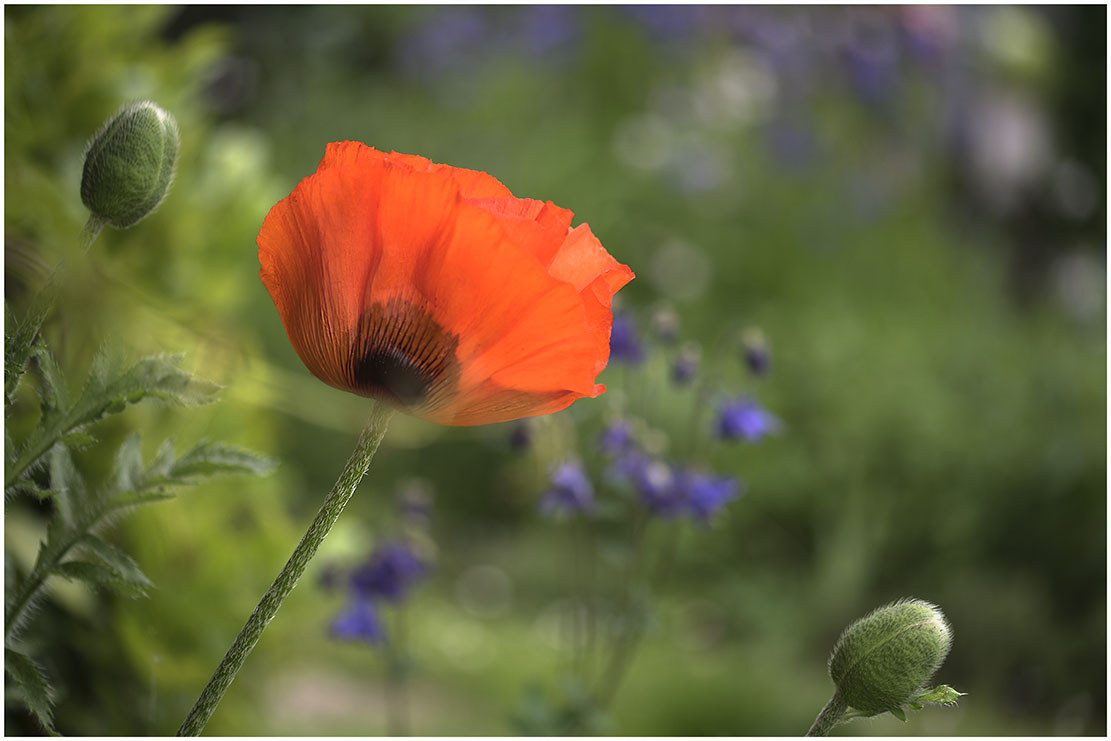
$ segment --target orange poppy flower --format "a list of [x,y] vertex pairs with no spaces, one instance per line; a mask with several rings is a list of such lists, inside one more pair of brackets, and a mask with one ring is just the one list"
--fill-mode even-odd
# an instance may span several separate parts
[[277,308],[294,349],[313,375],[334,387],[383,401],[413,416],[446,425],[478,425],[555,412],[582,397],[595,397],[605,390],[594,382],[608,361],[612,295],[635,276],[609,255],[585,224],[570,228],[573,213],[548,202],[515,198],[505,186],[487,173],[435,164],[420,156],[379,152],[359,142],[330,143],[317,170],[270,210],[258,235],[260,275]]

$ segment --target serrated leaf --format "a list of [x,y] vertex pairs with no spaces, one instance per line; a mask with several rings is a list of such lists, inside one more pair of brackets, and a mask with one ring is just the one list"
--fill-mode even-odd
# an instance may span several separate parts
[[36,362],[38,370],[38,382],[36,386],[39,394],[44,415],[50,414],[69,407],[69,397],[68,386],[53,354],[46,345],[39,345],[33,349],[32,355]]
[[100,562],[77,560],[71,560],[60,564],[53,569],[51,573],[66,579],[82,581],[93,587],[104,587],[114,589],[128,596],[136,597],[145,595],[145,588],[128,580],[114,569]]
[[99,419],[109,413],[122,410],[125,406],[150,397],[185,405],[193,405],[211,402],[219,386],[196,378],[179,367],[181,356],[150,356],[142,358],[121,374],[117,371],[118,363],[110,352],[106,351],[98,354],[81,397],[73,409],[74,422],[80,427]]
[[141,439],[139,433],[132,433],[126,437],[116,453],[112,481],[112,488],[117,491],[127,491],[136,488],[142,476]]
[[896,707],[889,710],[889,713],[906,724],[907,719],[904,709]]
[[86,534],[78,542],[77,546],[102,566],[115,574],[119,584],[126,584],[131,589],[139,593],[143,593],[153,585],[131,557],[123,551],[107,542],[92,534]]
[[33,482],[29,480],[20,480],[7,490],[7,494],[28,494],[40,500],[48,499],[59,493],[57,489],[43,489]]
[[117,372],[118,364],[111,352],[98,353],[80,398],[72,407],[44,413],[39,425],[32,433],[16,460],[7,468],[5,488],[9,487],[30,468],[61,438],[78,431],[108,415],[122,411],[128,405],[149,398],[187,405],[192,405],[210,402],[219,387],[206,381],[200,381],[178,367],[180,356],[153,356],[143,358],[125,371]]
[[50,488],[56,492],[54,498],[60,520],[67,526],[71,526],[75,523],[77,515],[88,499],[84,480],[77,470],[69,451],[64,445],[58,444],[53,447],[50,458]]
[[78,450],[89,447],[97,442],[97,439],[89,433],[82,431],[77,431],[66,434],[60,438],[60,442],[73,449]]
[[5,670],[22,692],[24,702],[29,710],[51,735],[58,735],[53,724],[53,704],[50,685],[40,667],[29,657],[10,648],[5,648],[4,657]]
[[5,303],[5,365],[4,370],[6,399],[11,399],[25,372],[27,362],[35,345],[36,338],[54,301],[54,293],[52,288],[48,287],[41,290],[35,297],[27,314],[22,321],[16,321],[9,307]]
[[915,703],[926,703],[942,705],[954,705],[961,697],[966,695],[966,693],[962,693],[947,685],[939,685],[933,689],[923,693],[913,699]]
[[174,445],[172,439],[167,439],[159,446],[154,459],[150,465],[144,473],[144,478],[149,482],[160,481],[168,477],[174,464]]
[[174,494],[162,488],[153,490],[124,492],[113,497],[107,510],[112,511],[122,510],[142,505],[175,498]]
[[171,469],[170,474],[173,478],[191,480],[197,478],[229,473],[243,473],[257,475],[265,475],[275,468],[275,460],[223,443],[208,443],[203,441],[175,462]]

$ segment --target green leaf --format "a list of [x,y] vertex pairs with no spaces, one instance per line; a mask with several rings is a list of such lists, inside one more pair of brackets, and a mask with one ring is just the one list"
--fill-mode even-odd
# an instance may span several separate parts
[[98,440],[89,433],[81,431],[76,431],[64,435],[59,441],[72,449],[78,450],[93,446]]
[[42,500],[48,499],[59,493],[57,489],[43,489],[33,482],[29,480],[20,480],[14,484],[9,488],[8,493],[13,494],[28,494]]
[[26,370],[26,365],[31,354],[42,325],[54,302],[54,291],[48,287],[41,290],[35,297],[27,314],[22,321],[16,321],[9,307],[5,304],[5,327],[8,331],[5,335],[5,365],[4,370],[6,399],[10,401]]
[[[159,446],[154,459],[151,464],[144,473],[144,477],[147,482],[160,482],[170,476],[170,472],[175,460],[174,455],[174,444],[171,439],[167,439]],[[148,483],[147,486],[153,485]]]
[[[212,401],[219,386],[198,380],[178,367],[180,356],[153,356],[143,358],[125,371],[119,371],[120,365],[111,353],[101,351],[96,358],[80,397],[72,407],[51,409],[44,413],[39,425],[31,435],[16,460],[7,469],[5,489],[9,487],[44,455],[55,442],[111,414],[120,412],[128,405],[150,398],[186,405],[202,404]],[[55,402],[60,399],[58,387],[53,386]]]
[[162,444],[150,465],[144,471],[140,457],[140,443],[138,435],[131,435],[117,453],[111,509],[121,509],[174,497],[166,489],[171,486],[194,485],[204,479],[223,474],[242,473],[261,475],[273,469],[275,461],[245,450],[221,443],[201,442],[183,456],[175,460],[172,441],[168,440]]
[[925,692],[914,698],[913,702],[920,704],[934,704],[950,706],[956,704],[959,698],[966,695],[968,693],[962,693],[947,685],[939,685],[933,689]]
[[53,354],[46,345],[38,345],[33,352],[33,357],[37,361],[38,373],[37,389],[39,394],[44,415],[48,415],[57,411],[66,409],[69,405],[69,397],[68,386]]
[[243,473],[255,475],[264,475],[272,471],[276,464],[274,460],[224,443],[209,443],[202,441],[175,462],[170,471],[170,475],[176,480],[201,478],[230,473]]
[[113,585],[125,585],[125,591],[130,593],[143,594],[153,585],[136,563],[130,556],[118,548],[92,534],[86,534],[78,541],[77,546],[85,553],[93,558],[94,562],[115,574]]
[[121,411],[128,404],[132,404],[147,398],[154,398],[184,405],[194,405],[212,402],[220,386],[196,379],[190,374],[180,369],[181,356],[151,356],[143,358],[121,374],[118,370],[119,364],[112,353],[106,351],[98,354],[81,397],[70,413],[76,426],[84,426],[109,414]]
[[61,522],[67,526],[72,527],[87,501],[87,493],[84,480],[77,470],[69,451],[64,445],[58,444],[53,447],[50,458],[50,488],[56,492],[54,499]]
[[904,709],[896,707],[889,710],[889,713],[906,724],[907,719]]
[[102,562],[98,562],[78,560],[71,560],[60,564],[53,569],[51,573],[69,580],[81,581],[93,587],[103,587],[113,589],[128,596],[136,597],[145,595],[147,588],[129,580],[115,569]]
[[53,705],[50,685],[39,666],[29,657],[10,648],[5,648],[5,670],[22,692],[24,703],[49,734],[58,735],[53,724]]
[[112,477],[112,488],[116,491],[128,491],[136,488],[141,478],[143,469],[141,455],[141,436],[137,433],[132,433],[126,437],[120,446],[115,457],[114,469]]

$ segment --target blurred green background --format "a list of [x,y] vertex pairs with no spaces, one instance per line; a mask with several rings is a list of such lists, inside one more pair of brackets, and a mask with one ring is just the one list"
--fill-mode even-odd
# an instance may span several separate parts
[[[268,209],[314,169],[328,141],[349,139],[492,173],[516,193],[570,207],[638,277],[619,297],[644,328],[661,305],[679,313],[682,340],[701,343],[736,391],[751,391],[784,422],[783,434],[759,444],[715,450],[715,469],[743,478],[748,490],[711,528],[683,530],[677,572],[656,608],[656,621],[614,704],[614,734],[803,734],[832,691],[824,663],[841,628],[879,604],[908,595],[939,603],[955,628],[955,647],[937,678],[968,693],[958,709],[926,709],[905,726],[889,716],[839,728],[846,735],[1104,735],[1106,731],[1106,84],[1105,8],[442,7],[5,7],[5,296],[18,312],[60,259],[77,262],[46,331],[74,384],[102,342],[138,353],[186,352],[186,366],[226,387],[220,404],[191,411],[141,405],[101,426],[109,441],[141,429],[150,448],[169,435],[183,448],[202,438],[227,440],[279,459],[273,476],[210,484],[136,514],[113,530],[157,586],[147,599],[131,600],[59,582],[36,622],[34,654],[59,684],[58,729],[76,735],[173,733],[250,610],[288,555],[351,450],[367,407],[305,372],[259,279],[254,238]],[[568,592],[561,530],[537,515],[545,451],[511,452],[511,425],[452,430],[398,417],[369,475],[317,560],[264,636],[207,729],[219,735],[383,734],[385,660],[375,648],[329,641],[326,627],[343,600],[316,586],[325,565],[358,560],[385,531],[398,489],[417,476],[435,490],[436,567],[407,610],[413,659],[412,732],[422,735],[507,734],[526,685],[554,686],[567,661],[545,618]],[[84,143],[123,101],[150,97],[177,116],[183,137],[175,185],[159,211],[125,233],[108,229],[84,257],[77,237],[86,216],[78,195]],[[15,499],[5,504],[5,559],[31,561],[49,510]],[[559,414],[587,448],[599,420],[641,379],[610,367],[608,395]],[[739,329],[759,325],[772,343],[773,367],[764,381],[743,380],[737,346]],[[18,704],[6,703],[7,733],[38,732]]]

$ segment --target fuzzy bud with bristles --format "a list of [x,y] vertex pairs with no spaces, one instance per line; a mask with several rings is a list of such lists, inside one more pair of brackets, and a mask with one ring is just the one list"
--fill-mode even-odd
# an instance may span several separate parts
[[914,599],[905,599],[877,609],[851,625],[843,632],[834,649],[829,662],[829,673],[837,688],[837,693],[848,706],[871,715],[890,711],[910,702],[940,666],[948,653],[952,639],[951,629],[940,609],[929,603]]
[[180,141],[178,125],[172,115],[153,102],[143,101],[124,105],[101,129],[93,138],[86,154],[81,185],[81,200],[93,215],[89,222],[98,226],[105,224],[121,229],[132,226],[155,210],[167,194],[172,179]]

